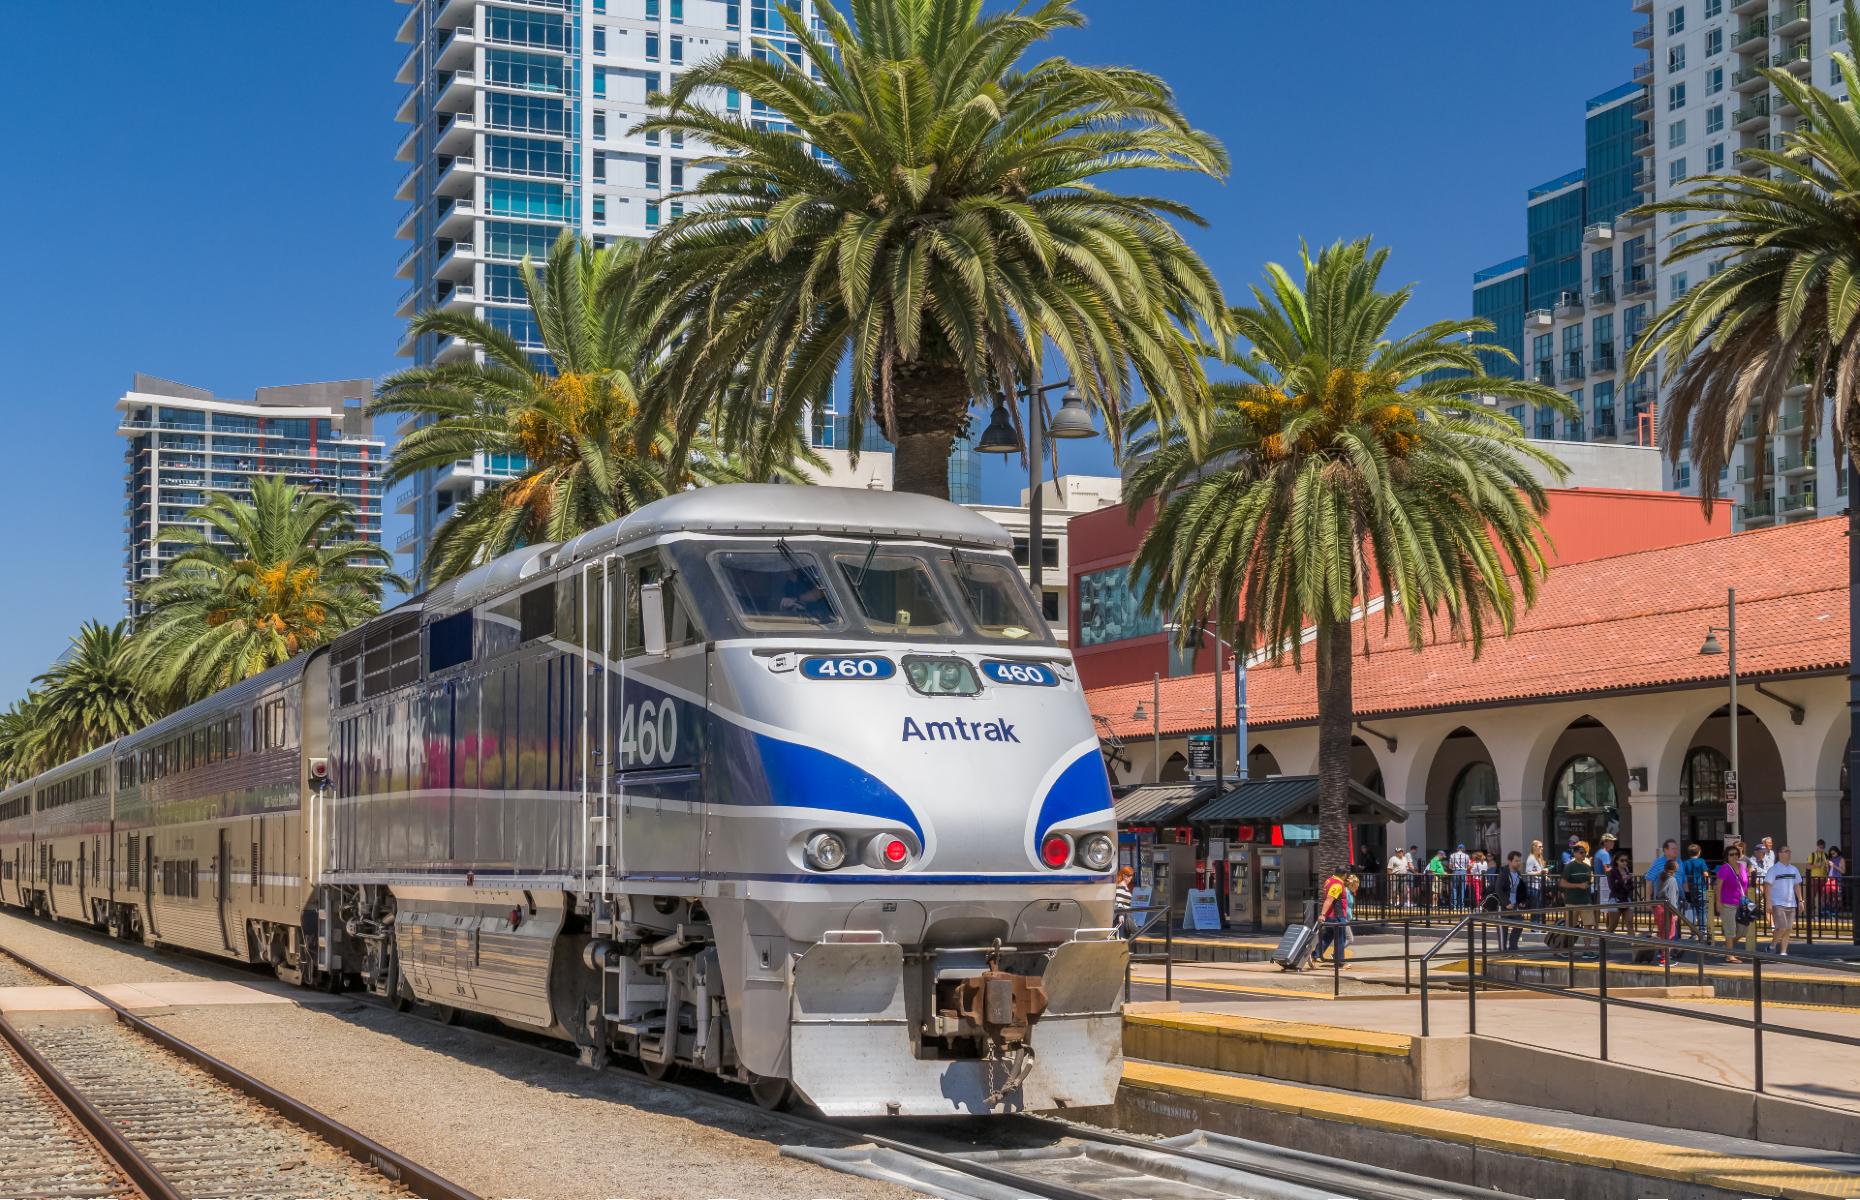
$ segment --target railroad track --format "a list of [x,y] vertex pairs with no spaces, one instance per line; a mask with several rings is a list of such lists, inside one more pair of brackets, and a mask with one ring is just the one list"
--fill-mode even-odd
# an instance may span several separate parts
[[[412,1195],[431,1200],[477,1200],[475,1195],[136,1016],[98,992],[0,945],[0,957],[13,981],[73,987],[109,1009],[114,1023],[20,1025],[0,1017],[0,1037],[9,1053],[0,1068],[0,1166],[0,1194],[10,1198],[120,1196],[139,1193],[148,1200],[272,1200],[284,1197],[339,1196],[349,1200],[385,1200]],[[26,1103],[27,1121],[15,1120],[14,1096]]]

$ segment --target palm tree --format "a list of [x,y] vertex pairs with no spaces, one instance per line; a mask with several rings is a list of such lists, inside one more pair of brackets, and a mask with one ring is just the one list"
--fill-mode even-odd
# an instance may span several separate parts
[[45,766],[43,727],[39,714],[40,695],[30,690],[25,696],[0,713],[0,786],[8,786],[29,779]]
[[357,540],[350,506],[337,498],[302,491],[278,476],[254,479],[250,503],[221,493],[187,515],[210,529],[183,528],[164,536],[184,546],[162,573],[142,586],[139,597],[148,607],[131,642],[131,657],[151,690],[182,700],[196,699],[265,670],[330,639],[378,612],[384,588],[407,584],[388,570],[393,557],[378,544]]
[[[1085,67],[1054,57],[1023,65],[1022,57],[1055,32],[1083,24],[1074,0],[1026,0],[985,13],[982,0],[850,0],[852,22],[825,0],[816,5],[824,39],[789,6],[775,5],[810,69],[765,41],[754,58],[715,57],[682,73],[642,131],[694,135],[720,151],[690,192],[690,208],[656,236],[650,251],[663,267],[650,292],[664,299],[649,351],[666,356],[665,386],[649,390],[648,412],[667,410],[687,437],[721,405],[723,434],[742,439],[770,409],[785,423],[826,406],[835,374],[850,361],[852,450],[868,418],[895,444],[897,489],[946,497],[948,456],[976,398],[1007,394],[1041,380],[1049,341],[1112,430],[1138,384],[1161,413],[1187,416],[1206,399],[1199,330],[1224,316],[1218,283],[1171,222],[1200,219],[1175,201],[1103,191],[1098,180],[1128,167],[1225,175],[1229,160],[1217,141],[1187,124],[1162,80],[1134,69]],[[714,111],[716,95],[746,96],[749,110]]]
[[444,311],[422,312],[411,325],[414,332],[456,337],[482,351],[483,361],[410,368],[384,380],[368,411],[415,418],[390,457],[386,473],[389,484],[480,452],[519,465],[516,474],[465,500],[436,532],[422,571],[428,583],[443,580],[528,543],[565,540],[692,484],[798,478],[793,463],[824,467],[803,440],[799,423],[756,431],[768,439],[767,468],[758,473],[702,435],[681,447],[672,432],[641,419],[636,380],[642,311],[636,285],[642,259],[632,242],[599,249],[565,230],[540,269],[526,257],[520,271],[549,362],[541,368],[512,336],[478,317]]
[[162,707],[145,688],[129,652],[132,641],[127,620],[109,627],[97,621],[86,621],[72,640],[72,649],[34,682],[42,689],[33,698],[33,718],[39,729],[39,742],[51,762],[64,761],[140,729],[163,713]]
[[1268,287],[1253,287],[1255,305],[1230,314],[1251,349],[1231,360],[1251,381],[1214,385],[1212,422],[1203,445],[1193,442],[1177,422],[1146,429],[1133,420],[1135,467],[1126,496],[1133,511],[1156,501],[1158,516],[1139,547],[1136,566],[1144,605],[1174,615],[1188,636],[1210,615],[1230,643],[1301,663],[1304,638],[1314,633],[1317,684],[1322,869],[1346,864],[1352,706],[1351,617],[1373,593],[1386,597],[1385,621],[1399,621],[1417,649],[1437,612],[1477,649],[1491,625],[1508,633],[1519,605],[1533,602],[1546,563],[1538,542],[1546,497],[1537,473],[1560,476],[1562,465],[1525,438],[1520,422],[1466,398],[1474,393],[1568,409],[1568,401],[1542,385],[1486,375],[1479,356],[1506,352],[1466,340],[1493,327],[1481,320],[1441,321],[1399,338],[1389,333],[1411,292],[1377,290],[1387,250],[1372,250],[1366,239],[1303,255],[1303,285],[1277,264],[1268,265]]
[[[1805,382],[1800,408],[1805,429],[1818,430],[1828,413],[1850,458],[1860,449],[1860,109],[1781,70],[1762,71],[1783,100],[1803,114],[1799,127],[1783,134],[1781,147],[1739,152],[1766,168],[1762,175],[1704,175],[1688,182],[1692,189],[1638,209],[1643,214],[1686,213],[1666,260],[1670,265],[1726,255],[1724,270],[1708,276],[1660,312],[1633,346],[1626,365],[1631,374],[1649,369],[1664,355],[1671,376],[1660,427],[1664,450],[1675,463],[1688,448],[1706,505],[1718,495],[1720,474],[1738,443],[1747,413],[1754,418],[1761,462],[1787,392]],[[1834,54],[1848,98],[1860,94],[1860,77],[1850,54]],[[1845,0],[1846,29],[1860,30],[1854,0]]]

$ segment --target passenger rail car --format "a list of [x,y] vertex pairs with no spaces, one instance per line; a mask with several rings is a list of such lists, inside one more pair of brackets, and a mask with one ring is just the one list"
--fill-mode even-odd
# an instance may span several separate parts
[[[528,547],[442,585],[299,659],[181,712],[103,751],[108,805],[99,895],[20,886],[6,871],[54,828],[8,810],[20,789],[0,793],[0,899],[107,924],[121,934],[272,965],[306,984],[352,980],[393,999],[479,1011],[573,1040],[591,1064],[625,1053],[658,1074],[682,1066],[745,1081],[767,1103],[796,1091],[831,1115],[975,1113],[1109,1103],[1122,1066],[1117,1001],[1127,950],[1110,927],[1115,838],[1106,773],[1070,657],[1045,628],[999,527],[966,510],[926,498],[840,489],[739,485],[681,493],[565,544]],[[58,855],[75,852],[76,821],[57,826]]]

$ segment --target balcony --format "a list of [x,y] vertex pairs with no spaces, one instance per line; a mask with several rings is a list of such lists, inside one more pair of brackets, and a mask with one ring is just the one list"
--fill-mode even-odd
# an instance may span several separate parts
[[1650,80],[1654,73],[1652,63],[1647,61],[1642,61],[1634,65],[1631,70],[1631,79],[1636,82]]
[[400,279],[407,279],[412,278],[415,264],[419,254],[420,246],[416,244],[407,249],[397,264],[394,277]]
[[457,281],[470,279],[478,257],[473,244],[466,242],[455,242],[440,257],[434,271],[436,279]]
[[1552,309],[1532,309],[1525,315],[1525,324],[1527,328],[1535,327],[1545,329],[1554,327],[1554,314]]
[[468,111],[450,114],[440,125],[435,141],[436,153],[444,155],[458,155],[472,152],[475,148],[475,136],[478,131],[478,124],[474,114]]
[[417,156],[417,150],[418,138],[420,129],[416,126],[409,129],[396,150],[395,160],[403,162],[414,162]]
[[1643,268],[1634,268],[1629,271],[1627,281],[1623,289],[1625,297],[1633,297],[1650,294],[1653,288],[1653,281]]
[[411,553],[418,543],[417,531],[411,526],[407,526],[397,537],[394,548],[397,553]]
[[1810,40],[1804,38],[1790,44],[1778,54],[1777,65],[1798,75],[1807,75],[1812,69],[1812,48]]
[[1611,243],[1613,239],[1613,230],[1611,224],[1607,222],[1596,222],[1587,225],[1584,230],[1583,239],[1586,244],[1598,245]]
[[1618,437],[1618,429],[1612,417],[1603,418],[1599,414],[1593,426],[1593,437],[1598,440],[1603,439],[1614,439]]
[[394,194],[394,199],[398,201],[411,202],[416,198],[417,184],[421,167],[416,163],[401,177]]
[[1552,360],[1538,360],[1535,365],[1534,376],[1537,383],[1547,386],[1553,386],[1556,382],[1556,376]]
[[1730,6],[1732,14],[1741,16],[1762,10],[1767,7],[1768,0],[1736,0]]
[[1612,277],[1604,277],[1598,279],[1589,294],[1589,305],[1596,307],[1605,307],[1613,304],[1615,299]]
[[417,22],[419,5],[412,5],[396,32],[395,41],[401,44],[411,44],[417,39]]
[[476,352],[471,345],[456,337],[447,337],[442,340],[435,355],[435,363],[445,363],[470,361]]
[[1644,132],[1635,135],[1632,144],[1634,155],[1652,155],[1654,148],[1654,139],[1650,133]]
[[475,204],[470,198],[460,198],[450,202],[441,209],[436,228],[437,236],[462,240],[463,236],[470,233],[479,214]]
[[463,112],[473,108],[477,85],[475,73],[461,70],[442,77],[435,109],[441,112]]
[[401,513],[412,513],[422,493],[417,481],[408,481],[395,489],[389,496],[389,506],[393,511]]
[[1764,497],[1738,505],[1738,513],[1746,528],[1771,524],[1776,518],[1776,505],[1773,498]]
[[1799,412],[1794,414],[1784,413],[1777,422],[1777,429],[1784,433],[1793,433],[1801,431],[1803,427],[1803,418]]
[[1767,86],[1767,80],[1760,72],[1769,66],[1769,57],[1765,54],[1735,72],[1732,78],[1733,89],[1740,92],[1746,92]]
[[1770,24],[1767,18],[1757,18],[1738,29],[1731,39],[1733,49],[1742,52],[1766,49],[1770,33]]
[[1747,148],[1738,148],[1733,157],[1734,165],[1738,171],[1747,175],[1759,175],[1767,173],[1769,169],[1767,164],[1753,157],[1753,151],[1761,151],[1767,149],[1767,144],[1759,143]]
[[1584,309],[1583,297],[1579,291],[1565,291],[1560,293],[1553,311],[1556,318],[1563,318],[1581,314]]
[[1613,372],[1617,367],[1615,348],[1612,344],[1601,344],[1594,349],[1591,360],[1591,369],[1597,373]]
[[1770,117],[1770,106],[1768,94],[1757,98],[1748,105],[1735,110],[1733,116],[1733,125],[1741,130],[1753,127],[1760,124],[1766,125]]
[[440,297],[439,307],[451,311],[469,314],[473,312],[478,301],[475,288],[468,285],[460,285]]
[[442,43],[436,59],[436,65],[439,70],[456,70],[475,65],[475,53],[480,42],[476,30],[469,26],[460,26],[450,31],[449,37]]
[[468,197],[474,194],[477,172],[475,160],[469,157],[456,157],[441,169],[435,188],[436,192],[441,195],[457,197]]
[[396,306],[395,315],[400,318],[405,319],[413,317],[416,313],[424,290],[422,284],[415,283],[402,294]]
[[1653,4],[1652,0],[1632,0],[1631,7],[1634,12],[1641,13],[1651,13],[1653,8]]
[[395,239],[400,240],[410,240],[415,237],[417,220],[421,207],[418,203],[408,206],[396,228]]
[[1775,33],[1779,36],[1786,37],[1807,31],[1810,21],[1810,0],[1794,0],[1783,4],[1772,14],[1770,21]]
[[410,86],[416,82],[418,74],[420,47],[416,45],[411,47],[398,67],[394,80],[397,84]]
[[1814,452],[1789,455],[1778,455],[1776,459],[1776,471],[1780,476],[1795,476],[1811,473],[1817,468]]
[[1652,23],[1648,22],[1634,28],[1631,33],[1631,42],[1636,48],[1650,51],[1653,45],[1654,33]]
[[1816,490],[1811,482],[1783,496],[1780,507],[1783,516],[1796,516],[1812,514],[1816,511],[1817,505]]
[[1583,379],[1585,375],[1584,364],[1582,354],[1580,350],[1564,354],[1562,366],[1562,375],[1565,381],[1575,381]]
[[407,124],[415,122],[418,116],[418,99],[421,91],[417,87],[408,89],[396,110],[394,118],[395,122],[402,124]]
[[1740,425],[1739,434],[1739,441],[1750,441],[1756,438],[1758,430],[1758,423],[1756,415],[1752,414],[1746,416]]

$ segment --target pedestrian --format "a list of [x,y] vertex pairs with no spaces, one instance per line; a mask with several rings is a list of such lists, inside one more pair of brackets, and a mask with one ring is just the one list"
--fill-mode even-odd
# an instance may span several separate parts
[[1470,890],[1469,902],[1473,909],[1483,909],[1488,887],[1488,865],[1486,855],[1482,849],[1471,854],[1468,876],[1468,883]]
[[1568,838],[1565,846],[1560,855],[1559,865],[1567,864],[1574,856],[1578,845],[1583,844],[1578,835],[1572,834]]
[[1804,908],[1809,919],[1827,902],[1828,854],[1825,839],[1818,839],[1815,848],[1809,856],[1808,867],[1809,886],[1805,895]]
[[1772,837],[1766,836],[1760,840],[1757,848],[1750,857],[1750,874],[1753,882],[1759,881],[1776,862],[1776,855]]
[[1770,918],[1774,948],[1778,955],[1787,956],[1801,899],[1803,876],[1791,862],[1792,852],[1786,845],[1776,851],[1776,861],[1764,874],[1761,880],[1762,892]]
[[1629,917],[1629,928],[1632,933],[1635,927],[1632,918],[1632,910],[1624,907],[1631,902],[1632,876],[1632,864],[1629,856],[1624,853],[1613,855],[1605,871],[1599,872],[1615,905],[1606,911],[1607,928],[1610,933],[1617,932],[1624,916]]
[[1463,842],[1457,844],[1456,848],[1449,857],[1446,864],[1451,877],[1450,893],[1452,906],[1456,909],[1464,908],[1467,902],[1468,884],[1472,861]]
[[1113,908],[1114,926],[1126,940],[1134,934],[1134,926],[1132,918],[1134,869],[1128,865],[1120,867],[1116,873]]
[[1593,871],[1587,844],[1578,839],[1575,845],[1570,848],[1570,859],[1561,866],[1558,883],[1562,902],[1568,909],[1568,923],[1572,929],[1592,926],[1593,913],[1587,906],[1592,905],[1593,889]]
[[1683,910],[1697,940],[1709,942],[1712,936],[1706,912],[1706,903],[1711,887],[1708,864],[1704,860],[1702,846],[1694,841],[1688,845],[1685,859],[1680,864],[1680,872]]
[[1388,882],[1388,901],[1404,908],[1412,907],[1412,899],[1409,884],[1409,877],[1414,867],[1408,853],[1398,846],[1384,864],[1385,876]]
[[[1657,885],[1668,862],[1676,863],[1680,860],[1679,845],[1676,839],[1669,838],[1663,842],[1658,856],[1651,863],[1644,877],[1649,883]],[[1657,891],[1657,886],[1653,890]]]
[[1345,873],[1330,876],[1324,883],[1324,898],[1319,913],[1319,933],[1317,947],[1311,961],[1314,966],[1325,963],[1325,949],[1334,947],[1335,961],[1340,967],[1345,960],[1348,941],[1348,929],[1355,893],[1360,884],[1360,877],[1354,874]]
[[1595,903],[1605,905],[1618,902],[1613,890],[1609,873],[1612,863],[1616,838],[1613,833],[1604,833],[1599,840],[1599,846],[1595,849],[1591,862],[1595,877],[1594,881]]
[[[1502,911],[1514,922],[1522,922],[1522,911],[1529,906],[1529,896],[1523,868],[1523,857],[1518,851],[1510,851],[1507,856],[1505,866],[1499,874],[1496,895]],[[1523,931],[1521,924],[1508,924],[1501,929],[1501,950],[1518,951]]]
[[[1750,876],[1748,864],[1737,846],[1733,845],[1726,850],[1726,862],[1718,868],[1715,881],[1714,897],[1721,933],[1726,949],[1736,951],[1740,935],[1745,939],[1747,952],[1755,954],[1757,934],[1754,903],[1750,896]],[[1734,963],[1742,960],[1734,957],[1727,960]]]
[[1446,902],[1447,894],[1445,883],[1448,872],[1444,852],[1435,850],[1425,868],[1431,903],[1433,907],[1440,907]]
[[1548,868],[1545,855],[1544,843],[1539,839],[1534,839],[1524,865],[1526,896],[1524,907],[1538,909],[1545,906],[1544,883]]
[[[1661,938],[1670,941],[1677,940],[1681,907],[1679,875],[1679,862],[1668,857],[1664,862],[1655,890],[1655,898],[1663,902],[1657,914]],[[1669,951],[1662,949],[1659,958],[1659,965],[1668,963]]]

